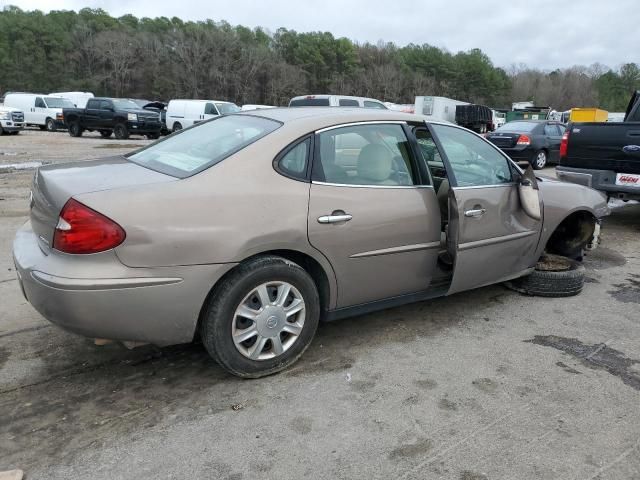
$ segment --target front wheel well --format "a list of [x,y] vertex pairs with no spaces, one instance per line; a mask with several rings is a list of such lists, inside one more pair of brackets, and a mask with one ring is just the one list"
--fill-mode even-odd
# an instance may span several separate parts
[[328,309],[330,294],[330,288],[327,274],[319,262],[309,255],[295,250],[270,250],[248,257],[224,274],[211,288],[201,308],[196,328],[193,339],[198,338],[203,317],[206,313],[208,305],[215,293],[217,287],[227,280],[230,275],[240,266],[247,262],[263,256],[278,256],[288,260],[297,264],[305,270],[312,278],[318,290],[320,304],[321,320]]
[[591,212],[584,210],[574,212],[568,216],[559,224],[551,235],[544,250],[548,253],[560,255],[574,258],[582,255],[582,251],[592,239],[597,221],[596,217]]

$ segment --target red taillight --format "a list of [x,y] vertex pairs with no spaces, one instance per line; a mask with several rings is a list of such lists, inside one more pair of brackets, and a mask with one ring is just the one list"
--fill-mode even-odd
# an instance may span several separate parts
[[126,237],[125,232],[117,223],[74,199],[70,199],[62,209],[53,237],[53,248],[66,253],[75,254],[88,254],[100,252],[114,248],[122,243]]
[[520,135],[517,141],[517,145],[530,145],[531,143],[531,142],[530,138],[526,135]]
[[568,146],[569,136],[569,132],[568,130],[563,134],[560,146],[559,154],[560,158],[566,157],[567,156]]

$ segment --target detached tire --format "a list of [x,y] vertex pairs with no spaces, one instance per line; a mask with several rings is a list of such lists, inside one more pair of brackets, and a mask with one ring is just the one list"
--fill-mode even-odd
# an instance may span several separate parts
[[254,259],[240,265],[213,290],[204,311],[201,326],[201,338],[209,354],[226,370],[236,376],[247,378],[256,378],[276,373],[289,367],[302,355],[313,339],[319,322],[320,306],[318,291],[312,277],[297,264],[278,256],[266,256]]
[[526,295],[545,297],[565,297],[574,296],[580,293],[584,287],[585,270],[584,266],[574,260],[568,258],[555,255],[544,255],[536,266],[536,269],[529,275],[503,283],[506,287]]

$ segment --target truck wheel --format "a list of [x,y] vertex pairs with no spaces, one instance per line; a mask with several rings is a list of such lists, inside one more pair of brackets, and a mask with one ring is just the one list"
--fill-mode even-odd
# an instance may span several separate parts
[[46,121],[45,127],[47,131],[51,132],[55,132],[56,130],[56,128],[54,120],[50,118],[47,118]]
[[69,125],[68,130],[71,137],[81,137],[83,132],[83,130],[79,122],[77,121],[73,121],[69,123]]
[[224,369],[237,376],[249,378],[256,378],[279,372],[294,363],[308,347],[314,337],[319,321],[320,309],[319,296],[315,283],[308,273],[298,265],[281,257],[267,256],[251,260],[241,265],[214,289],[205,308],[201,329],[201,338],[208,352]]
[[582,291],[584,284],[585,270],[584,266],[577,262],[568,258],[557,255],[545,254],[537,264],[535,271],[528,275],[505,283],[506,287],[526,295],[545,297],[565,297],[577,295]]
[[532,165],[533,169],[538,170],[539,170],[545,167],[547,162],[547,154],[545,150],[540,150],[535,153],[532,163]]
[[173,132],[175,132],[183,129],[182,125],[179,122],[175,122],[173,128]]
[[116,138],[120,140],[125,140],[129,138],[129,132],[125,124],[121,123],[114,125],[114,130],[113,130]]
[[107,138],[111,137],[112,133],[112,131],[110,130],[100,130],[99,132],[102,138]]

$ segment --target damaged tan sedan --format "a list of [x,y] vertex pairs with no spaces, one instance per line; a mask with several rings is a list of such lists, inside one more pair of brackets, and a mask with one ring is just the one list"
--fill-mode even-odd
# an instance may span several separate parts
[[[28,301],[48,320],[83,336],[166,345],[189,342],[199,335],[210,354],[227,370],[238,376],[257,377],[279,371],[294,363],[311,343],[320,320],[332,320],[508,281],[526,294],[569,295],[580,292],[583,280],[579,265],[564,257],[581,258],[583,249],[595,246],[600,218],[608,213],[605,197],[590,188],[537,177],[521,170],[498,149],[473,132],[449,124],[426,123],[421,117],[397,112],[359,109],[269,109],[223,116],[182,131],[127,156],[40,168],[33,181],[30,220],[16,234],[13,251],[21,286]],[[558,272],[535,268],[543,254],[562,255]]]

